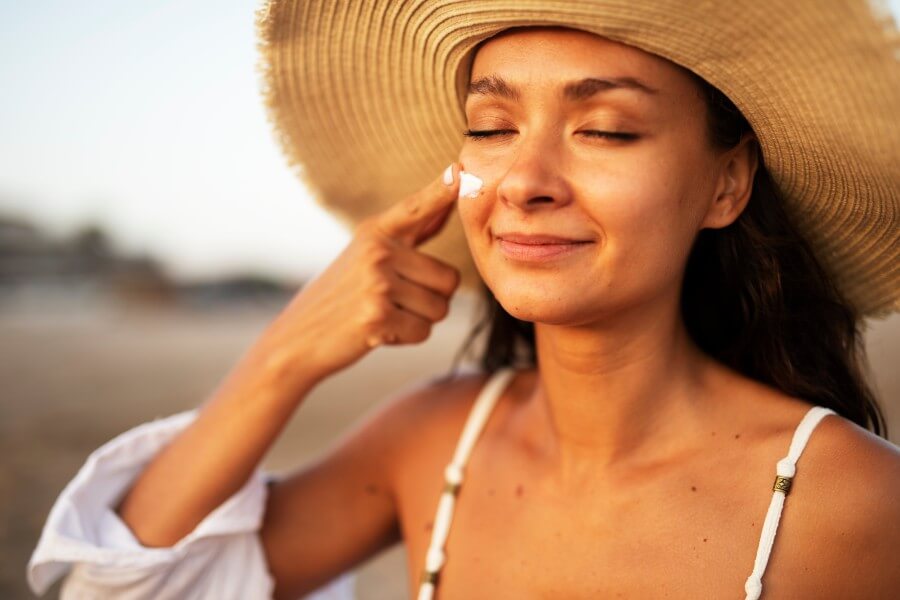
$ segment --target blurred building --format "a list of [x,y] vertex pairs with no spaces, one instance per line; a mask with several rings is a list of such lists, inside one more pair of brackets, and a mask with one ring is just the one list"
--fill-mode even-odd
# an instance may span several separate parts
[[54,239],[32,224],[20,219],[0,218],[0,303],[12,304],[56,297],[65,298],[68,303],[81,298],[94,302],[101,301],[122,302],[131,305],[164,306],[174,304],[208,307],[212,305],[241,303],[281,305],[293,291],[293,286],[255,274],[239,274],[202,282],[179,282],[172,280],[155,260],[147,256],[126,256],[116,252],[107,235],[99,226],[90,225],[63,239]]

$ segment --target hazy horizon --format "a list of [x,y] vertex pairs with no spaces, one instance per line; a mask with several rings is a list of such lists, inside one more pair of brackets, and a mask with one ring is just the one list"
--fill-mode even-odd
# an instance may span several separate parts
[[0,100],[0,214],[29,220],[58,237],[92,223],[101,226],[121,252],[152,255],[176,276],[189,279],[249,270],[295,279],[325,266],[350,238],[337,221],[317,206],[288,167],[274,140],[260,97],[253,18],[258,2],[219,3],[203,0],[122,3],[104,0],[79,5],[53,0],[42,3],[6,3],[0,10],[0,71],[3,81],[14,82]]

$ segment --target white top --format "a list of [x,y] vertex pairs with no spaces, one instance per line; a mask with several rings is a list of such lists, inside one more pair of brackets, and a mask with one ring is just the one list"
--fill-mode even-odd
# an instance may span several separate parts
[[[268,571],[262,546],[257,533],[261,525],[268,489],[265,482],[273,476],[257,469],[244,486],[203,519],[191,532],[173,546],[164,548],[142,546],[113,509],[121,497],[156,454],[197,416],[199,410],[195,409],[140,425],[119,435],[93,452],[54,503],[27,568],[27,580],[33,592],[41,596],[60,577],[69,572],[60,592],[61,600],[112,598],[119,600],[169,599],[188,600],[262,600],[272,598],[275,583]],[[305,597],[309,600],[354,600],[355,573],[351,570]]]
[[[27,568],[28,585],[40,596],[59,578],[68,573],[60,593],[61,600],[113,597],[124,600],[163,599],[220,600],[233,598],[243,600],[270,599],[274,588],[258,534],[264,512],[270,475],[257,469],[244,486],[200,522],[194,530],[170,548],[150,548],[142,546],[113,510],[121,497],[156,454],[197,416],[198,408],[145,423],[123,433],[94,451],[55,501]],[[446,560],[444,550],[455,502],[468,458],[495,404],[516,372],[509,366],[494,373],[484,385],[469,414],[450,463],[445,470],[445,490],[440,499],[418,599],[429,600],[434,596],[437,575]],[[746,600],[757,600],[762,590],[762,579],[796,463],[813,429],[823,417],[836,412],[816,405],[809,410],[796,429],[787,456],[777,463],[773,496],[764,522],[754,567],[745,584]],[[353,600],[356,574],[351,570],[306,596],[306,600]]]

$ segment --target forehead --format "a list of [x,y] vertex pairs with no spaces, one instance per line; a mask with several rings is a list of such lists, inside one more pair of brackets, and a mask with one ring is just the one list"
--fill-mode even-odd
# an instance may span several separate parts
[[696,90],[696,86],[685,69],[666,59],[634,47],[585,31],[563,27],[540,26],[508,29],[486,40],[477,48],[471,68],[466,103],[485,97],[500,98],[521,103],[523,93],[552,92],[569,101],[585,101],[607,90],[617,90],[644,101],[676,100],[679,96]]

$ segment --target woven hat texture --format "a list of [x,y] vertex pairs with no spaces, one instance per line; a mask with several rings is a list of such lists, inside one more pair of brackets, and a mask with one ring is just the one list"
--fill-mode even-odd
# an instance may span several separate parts
[[[270,0],[262,4],[256,13],[264,102],[285,155],[316,200],[348,227],[421,188],[459,155],[466,123],[463,109],[473,52],[479,42],[511,26],[560,25],[588,31],[655,54],[693,71],[723,92],[744,114],[759,138],[763,159],[786,203],[787,210],[841,290],[863,315],[880,316],[900,309],[900,36],[887,8],[865,0],[694,0]],[[461,268],[464,286],[476,286],[479,280],[455,211],[441,233],[422,245],[423,250]]]

